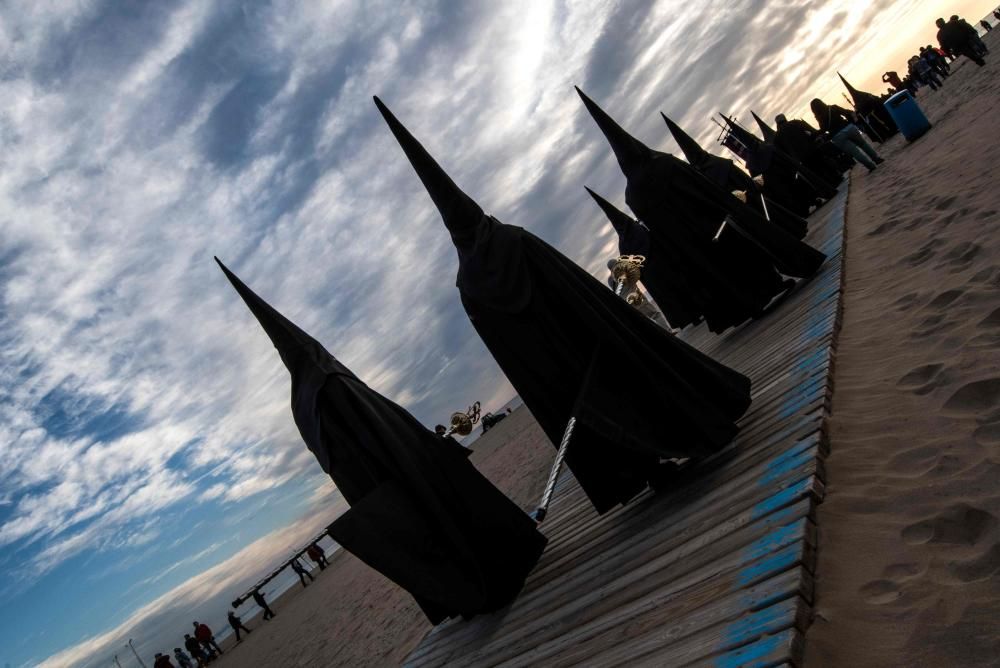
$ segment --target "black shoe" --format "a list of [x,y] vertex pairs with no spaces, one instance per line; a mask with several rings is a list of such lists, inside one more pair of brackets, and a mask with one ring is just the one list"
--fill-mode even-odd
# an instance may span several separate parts
[[884,159],[880,157],[877,157],[872,160],[874,161],[876,165],[882,164],[884,161]]

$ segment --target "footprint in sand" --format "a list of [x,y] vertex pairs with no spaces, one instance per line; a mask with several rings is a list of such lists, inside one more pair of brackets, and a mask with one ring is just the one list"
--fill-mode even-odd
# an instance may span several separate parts
[[954,245],[946,254],[942,256],[942,261],[936,266],[939,268],[951,267],[951,274],[964,270],[970,266],[973,260],[979,253],[983,249],[980,245],[973,242],[961,242]]
[[926,395],[947,382],[946,375],[942,372],[945,368],[943,364],[938,363],[919,366],[913,369],[897,381],[898,388],[910,391],[918,395]]
[[951,304],[965,294],[965,290],[948,290],[939,294],[928,304],[926,308],[937,310],[943,309]]
[[915,292],[904,295],[893,303],[897,310],[903,311],[908,310],[923,299],[922,293],[916,292]]
[[937,515],[905,527],[901,532],[901,537],[911,545],[929,544],[940,545],[975,545],[987,534],[997,527],[998,522],[995,516],[979,508],[962,503],[950,506]]
[[1000,328],[1000,308],[997,308],[977,324],[977,328],[990,329],[995,329]]
[[963,561],[954,561],[948,564],[948,572],[961,582],[967,583],[990,578],[1000,570],[1000,543],[994,543],[991,547],[977,557]]
[[880,579],[872,581],[859,588],[859,592],[864,598],[867,603],[874,605],[884,605],[892,602],[898,599],[902,594],[899,588],[899,584],[891,580]]
[[926,244],[915,252],[902,258],[901,262],[913,267],[917,267],[924,264],[935,256],[936,252],[931,244]]
[[947,320],[943,314],[936,314],[925,318],[917,324],[911,333],[909,338],[917,339],[926,337],[950,328],[952,324],[950,320]]
[[878,236],[891,231],[900,224],[899,218],[891,218],[882,223],[866,235],[872,237]]
[[918,564],[914,563],[899,563],[889,565],[884,569],[883,574],[887,579],[895,581],[909,579],[921,574],[922,570]]
[[957,196],[947,196],[942,198],[936,197],[932,198],[929,202],[936,211],[947,211],[958,198]]
[[973,434],[973,439],[979,444],[985,446],[990,446],[1000,444],[1000,422],[991,422],[978,427]]
[[1000,377],[995,377],[969,383],[958,389],[944,404],[943,411],[956,415],[975,415],[989,411],[1000,405]]

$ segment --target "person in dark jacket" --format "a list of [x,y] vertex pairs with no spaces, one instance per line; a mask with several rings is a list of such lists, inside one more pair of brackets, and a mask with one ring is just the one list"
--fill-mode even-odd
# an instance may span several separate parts
[[240,617],[235,614],[235,611],[229,610],[227,616],[227,620],[235,634],[237,643],[242,641],[241,640],[240,630],[245,631],[248,636],[251,632],[242,622]]
[[198,640],[190,634],[184,634],[184,646],[200,667],[208,661],[209,656],[203,649]]
[[817,120],[820,130],[829,134],[832,142],[838,148],[854,158],[871,172],[884,161],[876,151],[865,139],[855,124],[856,115],[836,105],[827,105],[821,100],[817,98],[811,101],[810,107]]
[[263,615],[262,619],[266,621],[276,616],[268,604],[263,593],[258,588],[252,591],[252,598],[263,611]]
[[[983,55],[973,39],[969,31],[954,17],[952,21],[947,22],[942,18],[937,19],[936,24],[939,29],[937,39],[942,49],[954,57],[965,56],[981,67],[985,66]],[[978,34],[975,35],[978,41]]]
[[209,654],[210,659],[216,652],[221,656],[224,652],[214,638],[214,634],[206,624],[195,621],[193,623],[195,637],[201,644]]
[[304,577],[309,577],[310,581],[314,581],[316,579],[305,568],[298,558],[292,560],[291,565],[292,569],[298,576],[303,586],[306,588],[307,584]]

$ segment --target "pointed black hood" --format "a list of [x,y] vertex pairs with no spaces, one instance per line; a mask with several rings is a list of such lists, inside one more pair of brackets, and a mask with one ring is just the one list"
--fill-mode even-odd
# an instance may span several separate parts
[[[740,172],[730,159],[710,153],[704,149],[675,123],[661,112],[663,118],[675,139],[681,147],[689,164],[711,181],[727,190],[741,190],[747,188],[739,176]],[[741,180],[735,184],[734,180]]]
[[651,158],[653,154],[652,150],[627,132],[602,109],[576,86],[576,90],[583,101],[587,109],[609,142],[615,154],[623,173],[628,177],[639,166]]
[[611,223],[613,227],[619,235],[625,234],[630,230],[631,226],[638,223],[633,218],[620,210],[608,201],[585,185],[587,191],[603,211]]
[[437,208],[456,245],[460,250],[472,243],[476,226],[484,218],[484,213],[480,206],[460,189],[424,148],[376,96],[374,101]]
[[703,163],[709,154],[696,141],[667,116],[661,112],[661,115],[666,123],[673,137],[680,147],[688,163],[696,167]]
[[729,129],[738,139],[750,148],[753,149],[760,145],[762,142],[761,138],[756,136],[749,130],[740,125],[730,118],[720,113],[719,115],[722,117]]
[[845,78],[842,74],[838,72],[838,76],[849,92],[856,105],[859,100],[860,95],[860,91],[852,86]]
[[231,283],[252,312],[271,340],[289,371],[294,372],[304,364],[312,365],[327,374],[338,374],[355,378],[354,374],[329,353],[321,344],[285,317],[250,289],[215,256],[216,261]]
[[761,132],[765,142],[772,142],[776,135],[776,131],[772,128],[760,117],[751,109],[751,114],[755,120]]

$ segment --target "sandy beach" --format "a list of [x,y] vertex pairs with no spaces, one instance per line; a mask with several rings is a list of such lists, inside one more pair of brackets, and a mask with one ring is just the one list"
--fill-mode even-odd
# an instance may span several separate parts
[[995,170],[1000,161],[995,122],[1000,95],[996,56],[1000,41],[991,33],[985,38],[995,53],[984,69],[964,61],[939,92],[923,91],[918,100],[935,127],[912,145],[897,137],[881,149],[887,161],[871,176],[855,170],[848,211],[843,322],[838,346],[827,471],[827,496],[816,518],[820,532],[815,621],[806,635],[808,668],[842,666],[996,666],[1000,660],[1000,580],[995,576],[1000,568],[1000,366],[1000,229],[996,225],[1000,203]]
[[[1000,565],[1000,496],[995,488],[1000,470],[1000,368],[995,353],[1000,344],[1000,231],[991,226],[1000,207],[993,171],[1000,158],[993,121],[1000,88],[992,61],[984,70],[963,62],[939,93],[922,92],[919,100],[935,127],[912,145],[899,136],[880,148],[887,162],[870,176],[858,167],[853,173],[848,210],[844,315],[837,356],[826,497],[817,517],[820,534],[815,620],[807,635],[806,666],[996,666],[1000,640],[994,626],[1000,615],[1000,586],[994,576]],[[339,552],[312,587],[294,587],[272,605],[279,615],[272,621],[248,620],[254,633],[237,646],[230,638],[221,666],[385,666],[399,665],[431,628],[409,595],[347,553]],[[554,453],[526,408],[522,407],[474,444],[473,463],[527,511],[536,504]]]

